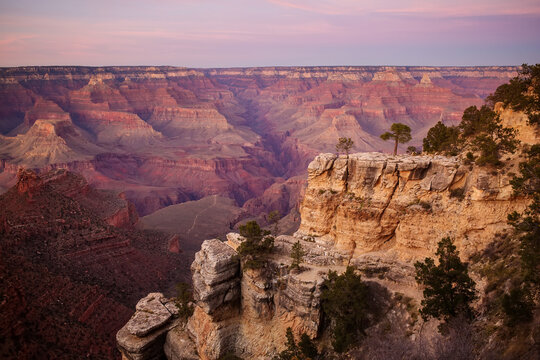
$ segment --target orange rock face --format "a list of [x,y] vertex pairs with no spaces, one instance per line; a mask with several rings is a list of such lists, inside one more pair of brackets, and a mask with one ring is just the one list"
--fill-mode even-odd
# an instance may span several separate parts
[[201,70],[166,67],[121,67],[99,68],[69,67],[4,68],[0,72],[0,155],[3,171],[0,175],[0,190],[15,184],[17,166],[22,166],[43,170],[60,167],[80,172],[97,187],[124,191],[142,216],[164,206],[215,194],[234,198],[239,206],[251,199],[246,209],[252,215],[272,210],[289,211],[295,201],[288,198],[287,189],[268,188],[273,184],[296,175],[304,175],[309,162],[317,153],[333,151],[338,137],[351,137],[355,143],[353,151],[389,151],[392,145],[378,138],[394,122],[403,122],[413,128],[413,140],[408,145],[419,145],[427,130],[439,120],[451,124],[458,122],[464,109],[471,105],[479,105],[490,92],[516,74],[515,67],[312,67],[224,69]]

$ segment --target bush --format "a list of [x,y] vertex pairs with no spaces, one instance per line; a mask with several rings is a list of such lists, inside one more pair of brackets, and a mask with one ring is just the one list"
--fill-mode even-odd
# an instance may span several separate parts
[[480,155],[476,161],[478,165],[486,165],[488,164],[496,166],[500,165],[500,155],[504,152],[509,152],[513,153],[520,141],[515,140],[516,129],[502,127],[501,121],[498,115],[492,109],[485,105],[479,109],[475,106],[471,106],[465,110],[459,127],[463,141],[468,143],[474,150],[480,151]]
[[407,149],[406,153],[410,155],[418,155],[419,153],[416,147],[414,146],[408,146]]
[[302,246],[298,240],[292,247],[291,253],[290,256],[292,260],[292,262],[290,266],[290,269],[298,269],[300,268],[300,264],[303,260],[303,257],[305,253]]
[[497,102],[503,102],[505,107],[510,106],[513,110],[522,111],[526,113],[530,124],[540,124],[540,64],[532,65],[523,64],[521,69],[518,73],[518,76],[511,79],[509,83],[499,86],[494,93],[488,97],[488,101],[493,105]]
[[348,157],[350,151],[354,144],[354,142],[351,138],[339,137],[338,142],[335,147],[338,154],[343,151]]
[[451,198],[455,198],[461,201],[462,200],[464,199],[465,195],[465,189],[463,188],[458,188],[454,189],[451,189],[450,192],[450,196]]
[[336,352],[344,352],[364,334],[368,324],[367,319],[367,287],[362,281],[360,275],[356,274],[354,268],[349,266],[343,274],[338,276],[335,271],[329,271],[328,278],[323,282],[321,297],[321,304],[324,315],[330,320],[333,332],[333,340],[332,344]]
[[531,321],[534,307],[534,302],[530,298],[528,291],[519,287],[516,287],[511,290],[509,294],[504,294],[501,302],[503,310],[507,317],[507,324],[510,326],[514,326],[519,323]]
[[313,360],[318,358],[318,352],[312,340],[306,333],[302,333],[300,341],[297,346],[291,327],[286,329],[286,349],[280,353],[277,357],[274,357],[274,360]]

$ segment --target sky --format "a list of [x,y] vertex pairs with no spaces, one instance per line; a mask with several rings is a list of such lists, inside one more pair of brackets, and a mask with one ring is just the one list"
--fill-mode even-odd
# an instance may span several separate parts
[[513,65],[540,63],[540,0],[12,0],[0,0],[0,66],[53,65],[167,65],[204,68],[218,67],[341,65]]

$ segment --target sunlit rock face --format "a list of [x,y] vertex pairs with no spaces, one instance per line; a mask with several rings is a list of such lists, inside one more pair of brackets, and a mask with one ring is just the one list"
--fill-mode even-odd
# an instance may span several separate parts
[[394,254],[405,260],[418,259],[432,254],[441,238],[448,236],[455,239],[462,254],[468,256],[485,247],[493,238],[496,233],[508,229],[507,214],[515,210],[522,211],[526,206],[528,200],[513,197],[510,182],[513,169],[517,168],[518,158],[508,162],[507,169],[494,170],[465,164],[458,158],[438,156],[395,156],[376,153],[360,153],[347,156],[337,156],[333,154],[320,154],[309,166],[308,186],[301,207],[301,224],[296,236],[313,237],[330,244],[336,249],[354,259],[371,252],[383,251]]
[[0,154],[1,164],[0,189],[5,189],[14,184],[17,166],[36,168],[62,167],[82,173],[91,183],[101,188],[122,190],[135,205],[140,215],[146,215],[164,206],[216,194],[233,198],[240,206],[251,199],[246,211],[255,215],[278,207],[283,214],[298,203],[285,190],[264,192],[273,184],[295,175],[304,175],[308,164],[318,153],[333,151],[337,137],[350,136],[355,142],[354,151],[385,151],[392,147],[378,137],[394,122],[403,122],[413,129],[413,145],[419,145],[428,128],[440,120],[451,125],[458,122],[464,109],[471,105],[479,105],[490,92],[516,74],[516,67],[310,67],[215,69],[202,70],[170,67],[29,67],[0,69]]

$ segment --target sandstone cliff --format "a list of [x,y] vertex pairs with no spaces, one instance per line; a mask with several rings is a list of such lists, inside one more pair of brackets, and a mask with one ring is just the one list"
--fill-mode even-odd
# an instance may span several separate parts
[[404,260],[416,259],[433,254],[437,243],[443,237],[449,236],[456,239],[459,248],[465,257],[485,247],[494,234],[508,228],[506,215],[514,210],[522,212],[529,200],[512,198],[512,189],[509,181],[516,172],[515,164],[499,170],[466,165],[456,158],[420,156],[396,156],[374,153],[353,154],[348,157],[331,154],[320,154],[309,166],[308,186],[301,209],[302,223],[296,235],[314,237],[319,241],[328,243],[354,260],[366,253],[379,251],[395,255]]

